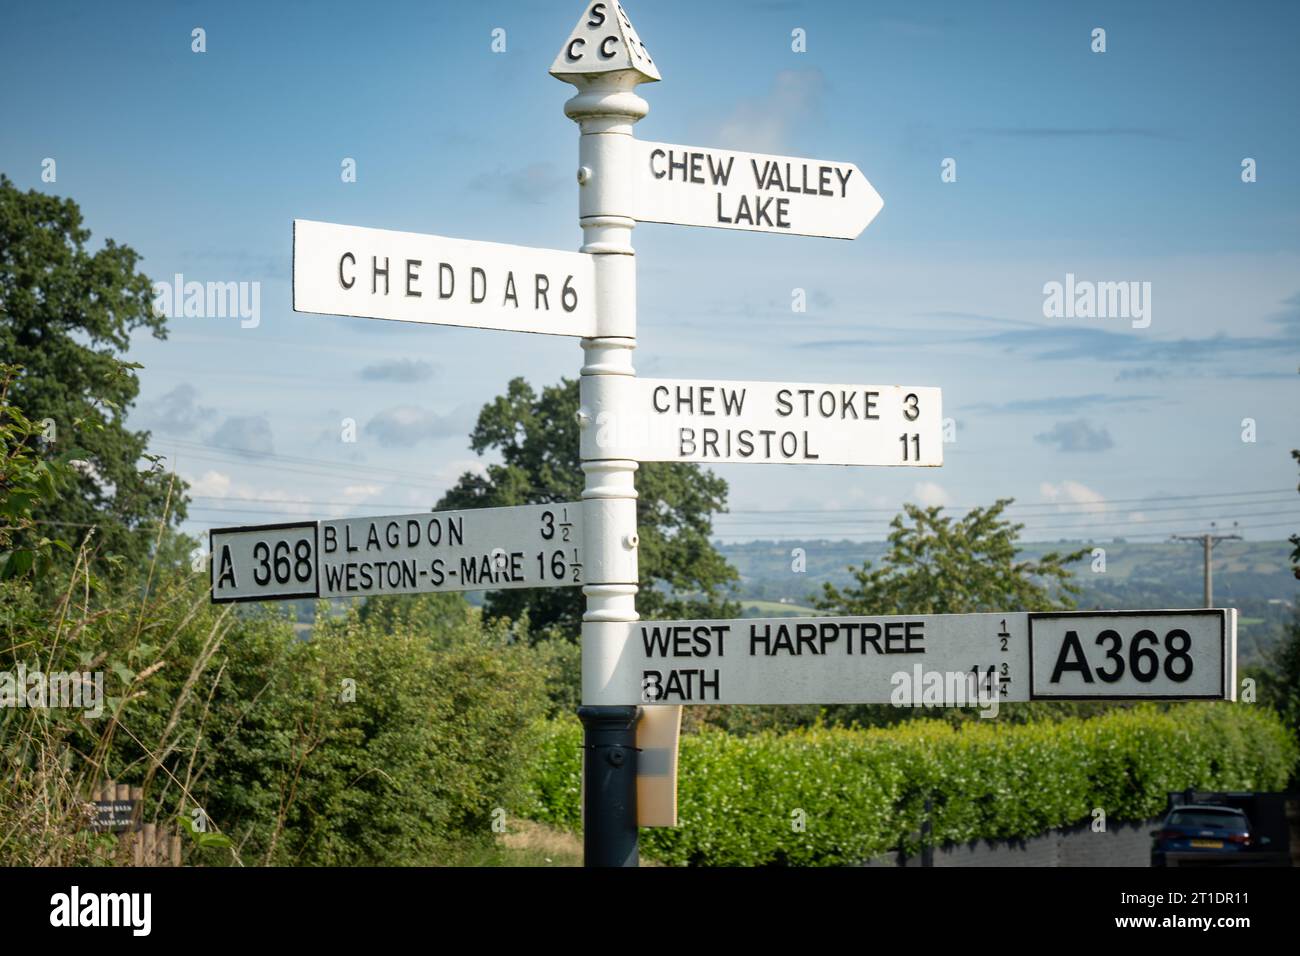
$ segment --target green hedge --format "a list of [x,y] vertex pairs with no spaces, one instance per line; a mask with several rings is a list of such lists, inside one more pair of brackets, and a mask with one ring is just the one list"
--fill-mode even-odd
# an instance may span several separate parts
[[[1029,836],[1089,819],[1094,808],[1103,808],[1109,821],[1148,819],[1164,812],[1167,792],[1183,789],[1269,790],[1283,787],[1298,758],[1296,745],[1272,711],[1249,705],[1189,704],[1163,709],[1143,705],[1094,718],[1020,725],[979,722],[955,728],[944,722],[923,720],[888,729],[854,730],[821,727],[787,734],[763,733],[741,738],[712,730],[681,738],[678,828],[642,830],[645,855],[676,865],[850,865],[902,845],[915,850],[927,793],[932,796],[933,839],[937,843]],[[580,824],[580,727],[574,719],[549,723],[535,760],[530,816],[575,830]],[[798,832],[796,810],[803,810],[804,829]]]

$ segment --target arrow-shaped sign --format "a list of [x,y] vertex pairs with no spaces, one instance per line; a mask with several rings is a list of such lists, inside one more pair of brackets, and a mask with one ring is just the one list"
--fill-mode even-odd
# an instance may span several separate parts
[[634,218],[643,221],[847,239],[855,239],[880,212],[884,201],[855,164],[642,141],[634,142]]

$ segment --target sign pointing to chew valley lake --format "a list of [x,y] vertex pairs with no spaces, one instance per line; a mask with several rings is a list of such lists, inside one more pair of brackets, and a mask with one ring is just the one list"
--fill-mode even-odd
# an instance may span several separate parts
[[302,220],[294,220],[293,307],[295,311],[435,324],[585,337],[596,334],[593,258],[587,254]]
[[883,208],[883,199],[854,164],[642,141],[634,142],[634,218],[641,221],[848,239],[855,239]]

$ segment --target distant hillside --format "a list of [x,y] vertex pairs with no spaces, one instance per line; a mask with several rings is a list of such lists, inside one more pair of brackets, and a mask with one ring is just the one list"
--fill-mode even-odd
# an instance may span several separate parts
[[[1047,552],[1099,547],[1105,550],[1105,573],[1093,573],[1090,561],[1080,562],[1075,579],[1082,589],[1080,608],[1124,609],[1201,606],[1203,596],[1201,547],[1189,542],[1130,543],[1121,541],[1085,544],[1064,542],[1024,544],[1022,554],[1033,559]],[[841,587],[852,582],[848,567],[869,560],[876,564],[886,551],[886,543],[817,540],[719,544],[718,548],[741,573],[740,597],[748,616],[777,616],[776,608],[792,605],[787,613],[808,613],[802,609],[827,581]],[[1243,663],[1251,663],[1279,637],[1283,624],[1300,598],[1300,586],[1289,567],[1290,544],[1284,541],[1230,541],[1217,544],[1214,553],[1214,596],[1216,605],[1237,607],[1239,611],[1239,653]],[[794,548],[804,549],[806,572],[793,572]]]

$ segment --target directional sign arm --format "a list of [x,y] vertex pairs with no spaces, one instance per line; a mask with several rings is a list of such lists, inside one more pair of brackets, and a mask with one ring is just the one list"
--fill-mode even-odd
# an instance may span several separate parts
[[602,704],[790,704],[891,703],[901,706],[974,706],[1044,699],[1236,699],[1236,611],[1231,609],[973,614],[632,622],[626,625],[621,648],[605,669],[586,672],[583,701]]
[[456,591],[578,586],[585,582],[585,541],[582,503],[561,503],[541,505],[338,519],[211,530],[212,602],[279,600],[308,597],[341,597]]
[[585,337],[596,334],[595,277],[591,255],[303,220],[294,220],[293,311],[434,324]]
[[883,199],[855,164],[652,142],[639,140],[634,142],[634,173],[635,219],[641,221],[846,239],[856,238],[883,208]]

